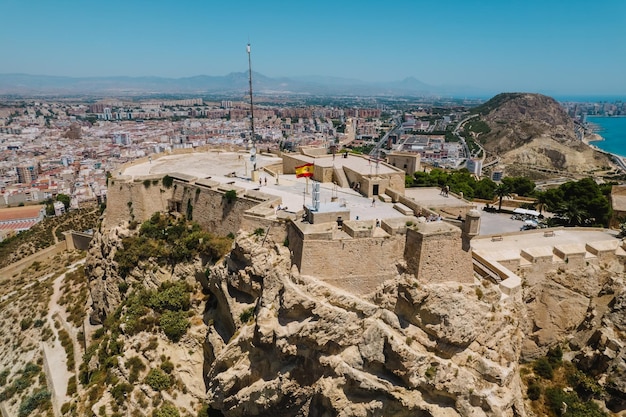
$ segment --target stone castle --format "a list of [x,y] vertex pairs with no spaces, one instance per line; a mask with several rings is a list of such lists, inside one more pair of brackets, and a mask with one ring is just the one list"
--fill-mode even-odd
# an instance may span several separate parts
[[[560,242],[555,236],[565,234],[564,230],[525,232],[523,236],[539,236],[540,243],[530,242],[526,248],[520,233],[498,236],[477,237],[480,227],[480,214],[468,203],[459,208],[434,210],[421,202],[407,197],[404,188],[404,171],[377,161],[375,167],[365,158],[352,155],[348,158],[335,157],[304,154],[268,155],[269,161],[248,177],[235,172],[213,175],[214,166],[199,174],[168,171],[167,155],[162,155],[161,173],[143,172],[128,176],[129,169],[153,164],[141,160],[124,167],[109,180],[107,211],[102,227],[108,228],[127,221],[144,222],[156,211],[177,213],[195,221],[208,231],[221,235],[237,234],[240,229],[251,233],[262,228],[264,237],[288,245],[292,262],[303,275],[315,276],[334,286],[360,295],[370,293],[387,279],[405,271],[425,282],[454,281],[472,283],[475,275],[497,282],[505,296],[518,291],[525,276],[540,274],[560,268],[574,268],[581,262],[593,262],[607,256],[626,256],[623,243],[606,233],[582,238],[585,242],[574,245]],[[313,163],[315,167],[314,179],[333,186],[334,193],[345,188],[336,184],[350,184],[363,196],[393,207],[400,215],[387,218],[360,218],[336,197],[316,208],[309,204],[293,210],[294,195],[280,194],[277,188],[257,186],[257,178],[270,178],[270,185],[292,178],[295,167],[303,163]],[[216,164],[242,161],[242,153],[210,151],[203,154],[220,157]],[[440,219],[443,212],[446,221],[425,222],[423,216],[436,215]],[[498,250],[504,242],[516,241],[505,253]],[[290,198],[292,210],[280,210]]]

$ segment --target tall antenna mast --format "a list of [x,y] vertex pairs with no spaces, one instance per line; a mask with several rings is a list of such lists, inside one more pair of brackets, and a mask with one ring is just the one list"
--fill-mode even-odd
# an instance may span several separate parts
[[253,96],[252,81],[251,58],[251,48],[249,42],[247,45],[247,50],[249,65],[249,90],[251,117],[251,135],[252,133],[251,142],[251,161],[253,164],[253,170],[256,170],[256,149],[255,144],[256,140],[254,124]]

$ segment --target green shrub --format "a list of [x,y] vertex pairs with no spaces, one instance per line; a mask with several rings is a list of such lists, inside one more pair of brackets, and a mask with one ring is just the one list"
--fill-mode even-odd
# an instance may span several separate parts
[[584,400],[588,400],[593,397],[598,396],[603,392],[602,387],[592,378],[584,374],[584,373],[570,365],[567,370],[566,377],[568,382]]
[[191,290],[186,282],[182,281],[175,282],[167,282],[163,283],[158,291],[152,294],[149,300],[149,306],[158,312],[163,312],[167,310],[172,311],[185,310],[189,310],[190,306],[190,292]]
[[425,377],[429,379],[433,379],[436,376],[437,370],[436,366],[429,366],[425,373]]
[[67,388],[66,395],[71,396],[77,393],[77,379],[75,375],[69,379]]
[[138,381],[139,373],[140,372],[146,369],[146,366],[141,359],[137,356],[133,356],[126,361],[125,365],[128,370],[129,368],[129,382],[134,383]]
[[22,331],[26,330],[31,327],[31,326],[33,323],[33,319],[30,317],[26,317],[20,321],[20,327]]
[[76,405],[70,402],[67,402],[63,404],[61,408],[61,413],[62,415],[66,415],[72,412],[74,416],[76,409],[75,411]]
[[50,407],[51,403],[50,402],[51,395],[46,389],[42,389],[25,398],[20,405],[18,413],[18,417],[25,417],[29,415],[34,411],[39,408],[43,408],[44,409]]
[[223,198],[228,202],[226,203],[231,203],[237,200],[237,192],[234,190],[229,190],[225,192]]
[[159,368],[152,368],[149,372],[144,381],[148,385],[155,391],[159,391],[168,389],[171,385],[171,381],[170,376],[165,373]]
[[244,324],[250,322],[254,317],[255,308],[256,307],[252,306],[242,312],[239,317],[242,324],[243,323]]
[[127,399],[127,395],[133,391],[133,386],[128,383],[121,383],[116,385],[112,388],[111,393],[113,397],[118,405],[122,405]]
[[190,324],[187,318],[188,314],[184,311],[167,311],[161,315],[159,323],[166,336],[173,342],[178,342],[186,332]]
[[0,387],[6,385],[7,379],[10,373],[11,372],[7,369],[6,369],[1,372],[0,373]]
[[541,387],[537,382],[533,380],[528,386],[527,391],[528,398],[533,401],[535,401],[539,399],[541,395]]
[[172,186],[174,179],[168,175],[165,175],[162,180],[163,185],[167,188],[169,189]]
[[484,296],[484,294],[481,288],[480,287],[476,287],[475,292],[479,300],[483,300],[482,299]]
[[168,374],[171,374],[174,369],[174,365],[171,361],[167,360],[160,365],[160,367],[161,369]]
[[254,229],[256,230],[252,233],[255,235],[261,237],[265,235],[265,229],[260,227],[261,228]]
[[232,239],[217,237],[207,232],[203,232],[198,224],[193,222],[188,222],[183,218],[177,219],[156,213],[149,220],[144,222],[140,228],[138,236],[130,236],[122,240],[123,248],[117,251],[114,259],[118,264],[120,275],[124,277],[141,262],[152,258],[161,265],[168,264],[172,265],[192,259],[196,255],[200,255],[214,259],[219,259],[230,250]]
[[154,417],[180,417],[180,414],[178,410],[173,404],[169,403],[164,403],[161,407],[155,410],[154,411],[152,415]]
[[533,369],[535,373],[545,379],[552,380],[554,374],[552,366],[549,361],[545,356],[536,360],[533,366]]
[[550,363],[553,367],[558,367],[561,363],[562,361],[563,353],[562,349],[560,345],[557,345],[549,349],[546,356]]

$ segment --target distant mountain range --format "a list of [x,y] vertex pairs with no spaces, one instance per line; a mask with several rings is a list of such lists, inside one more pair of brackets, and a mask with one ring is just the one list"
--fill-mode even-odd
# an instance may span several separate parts
[[[16,74],[0,74],[0,95],[21,95],[32,96],[94,94],[124,96],[155,94],[213,94],[236,95],[245,94],[248,90],[248,72],[234,72],[224,76],[211,76],[203,75],[179,78],[151,77],[74,77]],[[483,96],[488,93],[468,86],[434,86],[426,84],[412,77],[400,81],[388,82],[369,82],[353,79],[315,76],[286,78],[271,78],[259,73],[253,73],[253,86],[255,94],[262,95],[333,95],[402,96]]]

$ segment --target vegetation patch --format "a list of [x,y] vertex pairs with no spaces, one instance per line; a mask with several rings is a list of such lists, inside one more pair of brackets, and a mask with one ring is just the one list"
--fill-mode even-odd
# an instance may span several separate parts
[[221,258],[230,250],[232,240],[226,237],[219,237],[207,232],[202,231],[199,225],[194,222],[189,222],[181,218],[177,219],[171,216],[155,213],[150,219],[142,224],[137,235],[124,238],[122,242],[124,248],[117,251],[114,259],[118,264],[120,274],[123,278],[142,261],[146,261],[152,258],[161,265],[168,264],[172,266],[178,263],[190,260],[197,255],[214,260]]
[[548,354],[528,365],[532,370],[535,376],[528,374],[528,368],[523,368],[523,374],[527,375],[525,380],[527,387],[527,396],[532,402],[532,406],[537,415],[543,415],[553,417],[561,416],[574,417],[603,417],[607,416],[592,399],[601,399],[604,393],[600,385],[592,378],[586,375],[579,370],[570,362],[562,360],[562,351],[559,345],[549,350]]
[[173,181],[174,179],[168,175],[165,175],[162,180],[163,186],[169,189],[170,188],[172,187]]
[[38,409],[42,411],[51,408],[51,400],[50,402],[51,395],[46,389],[42,389],[34,392],[33,394],[27,397],[21,402],[18,413],[18,417],[25,417],[30,415],[34,411]]
[[146,377],[144,382],[151,387],[155,391],[167,390],[172,384],[171,378],[164,371],[159,368],[152,368]]

